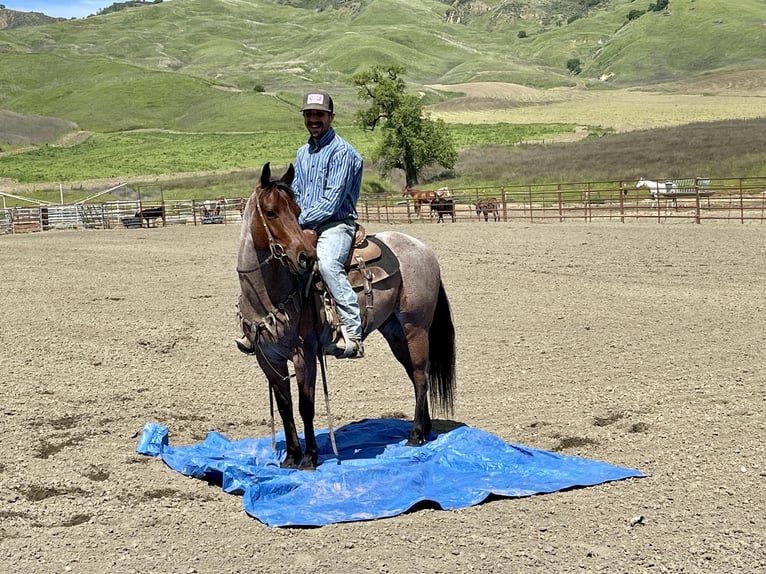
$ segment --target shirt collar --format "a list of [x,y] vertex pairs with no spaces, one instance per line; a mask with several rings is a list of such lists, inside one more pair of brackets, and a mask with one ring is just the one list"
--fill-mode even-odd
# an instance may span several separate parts
[[335,135],[334,129],[331,127],[322,135],[318,141],[310,137],[308,141],[309,149],[309,153],[317,153],[334,139]]

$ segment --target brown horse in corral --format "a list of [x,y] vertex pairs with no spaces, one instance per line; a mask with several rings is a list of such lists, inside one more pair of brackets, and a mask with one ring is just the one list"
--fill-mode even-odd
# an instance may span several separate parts
[[485,222],[487,222],[491,213],[494,222],[500,221],[499,210],[499,203],[497,199],[493,198],[484,198],[475,203],[477,216],[483,215]]
[[402,196],[407,197],[408,196],[412,198],[416,215],[419,216],[421,215],[422,206],[430,204],[430,202],[438,195],[433,191],[427,191],[419,190],[407,185],[402,189]]
[[[319,462],[314,426],[317,363],[324,365],[323,350],[327,331],[312,290],[315,285],[315,233],[300,228],[298,221],[299,210],[290,187],[294,176],[293,165],[279,180],[272,180],[268,162],[263,168],[259,184],[247,202],[243,218],[237,264],[240,285],[239,312],[243,333],[252,343],[257,361],[265,375],[284,426],[286,455],[280,466],[314,470]],[[414,388],[415,396],[414,418],[407,445],[421,445],[427,440],[432,427],[429,409],[429,399],[447,413],[452,411],[455,380],[455,335],[450,306],[441,278],[439,264],[433,252],[419,240],[400,232],[386,231],[365,239],[391,254],[397,265],[377,279],[369,278],[370,297],[365,294],[367,287],[359,292],[360,308],[366,310],[363,319],[364,336],[377,329],[387,342],[394,356],[403,366]],[[305,448],[301,447],[295,423],[288,361],[293,363],[298,391],[298,409],[304,426]]]

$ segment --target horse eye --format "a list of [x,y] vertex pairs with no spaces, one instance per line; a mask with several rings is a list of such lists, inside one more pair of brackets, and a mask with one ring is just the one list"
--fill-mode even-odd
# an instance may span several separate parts
[[267,218],[272,219],[276,217],[276,213],[274,210],[270,209],[269,209],[265,211],[265,214]]

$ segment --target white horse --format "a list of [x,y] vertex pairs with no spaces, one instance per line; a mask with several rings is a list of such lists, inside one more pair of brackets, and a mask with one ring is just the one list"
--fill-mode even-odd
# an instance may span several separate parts
[[673,207],[677,207],[677,197],[676,199],[677,188],[675,182],[671,181],[660,182],[646,179],[641,177],[637,183],[635,188],[645,187],[649,189],[650,195],[654,202],[663,196],[669,197],[672,199],[671,204]]

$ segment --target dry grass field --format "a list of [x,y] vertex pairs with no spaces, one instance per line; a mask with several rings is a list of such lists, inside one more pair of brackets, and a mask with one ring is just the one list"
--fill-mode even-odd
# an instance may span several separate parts
[[[439,257],[457,331],[457,408],[454,419],[514,442],[640,469],[651,477],[521,499],[503,499],[456,511],[423,510],[388,519],[307,529],[271,529],[245,515],[239,498],[170,471],[161,461],[135,454],[138,436],[147,420],[168,425],[172,444],[199,442],[212,429],[234,438],[268,435],[269,406],[264,380],[253,361],[234,350],[238,226],[177,226],[153,229],[51,232],[0,237],[2,386],[0,518],[0,563],[8,573],[347,573],[584,572],[757,573],[766,565],[764,375],[763,282],[766,251],[761,225],[541,224],[460,222],[454,225],[396,226],[428,243]],[[412,389],[379,336],[372,335],[363,361],[329,363],[329,383],[336,424],[398,412],[412,414]]]
[[543,90],[512,84],[494,83],[479,83],[455,85],[433,85],[429,87],[452,92],[463,92],[465,96],[432,106],[430,109],[434,117],[453,123],[571,123],[611,128],[620,132],[680,125],[695,122],[764,117],[766,90],[766,72],[750,72],[719,75],[709,80],[696,80],[690,83],[653,86],[651,90],[626,89],[607,90],[576,88],[558,88]]

